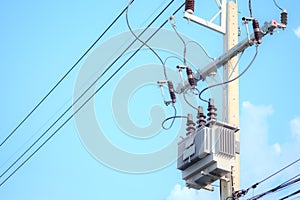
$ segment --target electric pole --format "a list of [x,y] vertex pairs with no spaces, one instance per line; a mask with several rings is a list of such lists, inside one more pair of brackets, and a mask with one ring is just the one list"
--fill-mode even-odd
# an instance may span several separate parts
[[[223,104],[222,111],[223,121],[237,127],[239,126],[239,84],[238,80],[233,82],[225,85],[223,89]],[[220,180],[220,199],[225,200],[227,197],[232,196],[232,192],[239,190],[240,186],[240,164],[239,145],[240,141],[239,136],[239,131],[235,133],[236,152],[235,155],[235,160],[234,165],[232,169],[232,173],[227,175],[228,181]],[[235,2],[227,2],[227,10],[226,33],[224,36],[224,52],[226,52],[233,47],[238,44],[238,10],[237,6]],[[229,60],[227,64],[224,65],[223,70],[223,80],[226,81],[233,77],[238,77],[237,55]]]
[[[229,198],[236,199],[244,194],[240,190],[240,149],[239,124],[239,78],[253,62],[252,60],[248,66],[243,72],[239,73],[238,66],[238,54],[242,52],[249,47],[255,45],[257,50],[262,41],[262,37],[268,34],[272,35],[275,29],[286,29],[287,19],[286,11],[282,10],[280,23],[274,20],[265,23],[261,28],[257,19],[253,18],[251,13],[249,17],[243,17],[242,19],[246,27],[247,37],[239,43],[238,38],[239,31],[238,26],[238,9],[236,0],[227,2],[226,0],[217,1],[219,8],[219,12],[209,20],[204,19],[194,15],[194,0],[186,0],[186,9],[184,14],[184,18],[196,23],[223,34],[223,54],[204,67],[200,68],[194,73],[188,73],[189,80],[178,85],[177,94],[185,93],[186,91],[195,89],[194,81],[205,81],[207,77],[215,76],[219,68],[223,67],[223,82],[206,88],[201,91],[217,86],[222,87],[222,121],[217,120],[217,108],[215,108],[213,99],[209,99],[208,104],[207,122],[205,119],[202,106],[199,106],[197,116],[198,119],[196,128],[191,115],[188,115],[187,126],[188,133],[178,144],[178,150],[177,169],[182,170],[182,179],[186,181],[186,186],[190,188],[199,189],[214,190],[211,184],[215,181],[220,180],[220,200],[226,200]],[[249,35],[248,22],[252,22],[253,34]],[[213,23],[217,16],[220,18],[219,23]],[[193,81],[190,81],[191,77],[195,77]],[[169,88],[171,94],[173,87]],[[200,98],[202,92],[199,95]]]

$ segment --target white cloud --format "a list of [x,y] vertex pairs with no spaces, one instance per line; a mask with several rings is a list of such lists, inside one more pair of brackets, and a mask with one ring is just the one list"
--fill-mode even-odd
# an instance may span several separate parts
[[177,184],[176,184],[170,194],[167,198],[167,200],[192,200],[211,199],[218,199],[218,191],[214,192],[207,191],[203,190],[197,191],[199,190],[190,189],[186,187],[182,187],[181,185]]
[[295,118],[290,121],[290,128],[293,135],[300,143],[300,117],[297,117]]
[[276,153],[281,153],[281,147],[279,143],[275,143],[274,145],[273,143],[273,147]]
[[197,195],[195,190],[189,189],[185,187],[182,187],[178,184],[176,184],[171,193],[167,199],[168,200],[196,200],[196,197]]
[[[241,188],[247,187],[260,180],[261,180],[300,157],[300,152],[298,149],[299,143],[295,140],[289,140],[289,134],[283,135],[285,143],[281,142],[280,138],[275,144],[269,142],[275,133],[269,131],[269,125],[277,126],[277,122],[272,122],[270,117],[274,114],[274,108],[270,105],[254,105],[249,102],[244,102],[243,104],[241,115],[241,129],[240,133],[241,141]],[[276,181],[276,177],[280,177],[284,180],[291,177],[295,171],[295,167],[291,169],[284,171],[268,182],[272,186],[278,184],[278,178]],[[292,132],[290,135],[294,134],[296,136],[300,139],[300,118],[291,119],[290,125]],[[284,127],[284,124],[280,125]]]
[[295,35],[299,38],[300,38],[300,25],[298,28],[294,30]]

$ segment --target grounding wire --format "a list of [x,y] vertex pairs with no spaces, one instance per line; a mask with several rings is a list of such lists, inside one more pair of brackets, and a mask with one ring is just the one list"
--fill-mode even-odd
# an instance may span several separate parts
[[[74,117],[96,94],[116,75],[129,61],[130,60],[139,52],[144,45],[143,43],[123,64],[100,86],[81,106],[67,119],[44,141],[33,153],[32,153],[9,175],[0,183],[0,187],[12,176],[27,162],[47,143],[50,139]],[[167,19],[147,40],[146,43],[169,21]],[[172,14],[174,15],[185,5],[184,3]]]
[[[6,174],[22,157],[38,142],[43,138],[45,134],[49,132],[56,124],[66,113],[70,111],[73,106],[92,88],[105,74],[126,52],[137,40],[138,39],[135,39],[110,65],[110,66],[106,68],[102,74],[83,92],[65,111],[58,117],[58,119],[53,122],[47,130],[43,132],[43,134],[39,137],[28,147],[26,151],[22,154],[0,175],[0,178],[2,178],[4,174]],[[140,33],[138,37],[139,37],[146,32],[145,31],[149,29],[152,24],[162,15],[165,10],[164,8],[163,12],[162,10],[157,17],[153,19],[151,23]]]
[[[127,7],[126,12],[126,21],[128,28],[134,37],[138,40],[144,45],[152,51],[154,55],[158,58],[161,63],[163,67],[164,75],[166,80],[168,80],[167,76],[166,67],[164,64],[163,60],[162,59],[152,47],[151,47],[142,40],[141,41],[140,36],[137,36],[132,29],[129,22],[129,18],[128,14],[130,6],[131,5],[133,0],[130,0],[130,1]],[[169,2],[169,3],[162,12],[163,12],[175,1],[173,0]]]
[[201,91],[199,94],[199,99],[205,102],[209,103],[209,101],[202,98],[201,96],[203,93],[204,92],[209,89],[215,87],[224,85],[232,82],[238,79],[244,74],[246,73],[244,72],[248,72],[247,71],[251,66],[255,60],[258,54],[258,46],[256,46],[256,50],[255,54],[252,59],[248,65],[239,75],[234,78],[224,82],[212,85],[207,87],[202,90]]
[[[1,142],[0,147],[16,132],[19,128],[35,111],[50,95],[73,70],[81,61],[88,53],[98,42],[106,33],[116,22],[124,13],[125,12],[127,7],[125,7],[121,12],[113,21],[105,30],[94,42],[84,53],[73,65],[64,75],[51,89],[39,102],[23,119],[8,135],[5,139]],[[132,0],[133,3],[134,0]]]

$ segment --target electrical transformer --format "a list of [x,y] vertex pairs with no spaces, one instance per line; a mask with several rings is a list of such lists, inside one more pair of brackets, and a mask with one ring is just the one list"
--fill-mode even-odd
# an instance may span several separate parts
[[210,119],[206,124],[199,127],[193,131],[190,131],[184,139],[178,143],[178,151],[177,168],[182,171],[182,177],[186,182],[187,187],[197,189],[211,189],[210,183],[222,178],[227,174],[231,172],[231,169],[234,163],[236,149],[235,142],[235,134],[239,129],[231,126],[223,122],[220,122],[214,119]]

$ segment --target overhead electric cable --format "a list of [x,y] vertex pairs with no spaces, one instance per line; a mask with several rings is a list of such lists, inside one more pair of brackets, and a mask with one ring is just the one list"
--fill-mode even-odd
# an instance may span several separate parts
[[[66,119],[63,123],[63,124],[58,127],[39,147],[28,157],[9,175],[0,183],[0,187],[12,176],[28,161],[48,142],[51,138],[75,116],[97,93],[117,74],[135,55],[139,52],[144,45],[143,43],[142,45],[122,64],[101,86],[81,105],[68,119]],[[169,21],[167,19],[145,42],[146,43],[155,35],[156,35],[159,30]],[[172,14],[174,15],[186,4],[184,3]],[[60,119],[62,117],[61,115]],[[42,133],[45,134],[45,133],[46,132]]]
[[300,158],[296,160],[282,168],[269,176],[258,182],[254,184],[245,191],[249,191],[251,188],[255,188],[260,184],[264,182],[278,174],[283,171],[292,166],[298,162],[300,161]]
[[[49,126],[47,130],[43,132],[43,134],[39,137],[28,147],[26,151],[13,162],[0,176],[1,179],[18,161],[32,148],[32,147],[36,145],[36,143],[40,141],[45,135],[47,133],[51,130],[62,117],[64,117],[65,114],[70,111],[73,106],[93,87],[105,74],[120,58],[124,55],[127,51],[137,40],[136,38],[116,59],[111,63],[109,67],[108,66],[101,75],[84,91],[62,114]],[[150,27],[165,11],[165,9],[162,9],[164,10],[160,12],[157,17],[154,18],[146,28],[140,33],[138,37],[139,37],[147,31]],[[166,6],[168,7],[171,5],[170,4]]]
[[274,3],[276,7],[283,11],[284,9],[280,7],[276,1],[277,0],[273,0]]
[[[186,89],[183,93],[183,95],[184,99],[187,104],[188,105],[192,108],[196,110],[198,110],[198,108],[194,106],[187,100],[186,95],[188,91],[188,89]],[[197,88],[194,89],[199,90]]]
[[209,59],[213,60],[214,58],[208,55],[207,51],[206,50],[202,45],[195,41],[193,40],[189,40],[191,41],[186,42],[186,46],[189,46],[187,45],[193,43],[200,47]]
[[[237,192],[235,193],[241,193],[242,195],[246,195],[250,189],[254,189],[258,187],[257,186],[271,178],[283,171],[292,166],[298,162],[300,161],[300,158],[296,160],[282,168],[269,176],[254,184],[253,185],[246,189],[240,190]],[[300,176],[300,175],[299,173],[296,177]]]
[[202,98],[201,96],[203,93],[204,92],[209,89],[215,87],[224,85],[232,82],[240,78],[251,66],[255,60],[258,54],[258,46],[256,46],[256,51],[254,56],[248,65],[239,75],[234,78],[224,82],[212,85],[207,87],[202,90],[201,91],[199,94],[199,99],[205,102],[209,103],[209,101]]
[[296,195],[300,193],[300,189],[296,191],[278,200],[284,200]]
[[252,5],[251,0],[249,0],[249,4],[248,2],[250,16],[252,19],[253,15],[252,10]]
[[[288,187],[299,182],[300,182],[300,178],[295,179],[295,177],[279,185],[274,188],[271,189],[267,191],[257,195],[251,198],[247,199],[248,200],[256,200],[261,198],[269,194],[277,192],[280,190],[286,189]],[[299,176],[298,174],[296,177]]]
[[[8,135],[2,142],[1,141],[0,148],[19,128],[35,111],[49,96],[61,83],[74,69],[88,53],[98,42],[106,33],[116,22],[124,13],[126,11],[127,5],[121,12],[113,21],[104,31],[94,42],[84,53],[73,65],[64,75],[51,89],[39,102],[24,118]],[[131,4],[132,2],[135,0],[132,0]]]
[[[183,64],[186,66],[187,65],[186,58],[187,45],[185,41],[178,31],[177,30],[175,20],[173,15],[172,17],[171,15],[170,20],[172,27],[176,34],[179,38],[183,44],[184,48],[183,55]],[[173,20],[174,22],[172,23],[171,21]]]
[[[158,58],[161,63],[163,67],[165,79],[168,80],[167,74],[166,72],[166,68],[162,59],[152,47],[147,44],[142,40],[141,41],[140,36],[137,36],[132,29],[129,22],[129,18],[128,14],[131,3],[132,5],[132,0],[130,0],[130,1],[127,7],[126,12],[126,20],[127,26],[133,36],[138,40],[152,51],[154,55]],[[163,12],[175,1],[173,0],[172,0],[165,8],[162,12]]]
[[[162,7],[162,5],[168,0],[164,0],[155,10],[150,16],[150,17],[147,18],[143,24],[149,20],[151,16],[153,16],[157,10],[161,7]],[[121,56],[118,56],[120,57],[116,59],[120,59],[119,58],[124,55],[125,51],[127,51],[132,45],[136,40],[121,54]],[[2,162],[2,166],[0,166],[0,168],[4,166],[13,156],[12,156],[8,159],[3,163]],[[34,137],[32,136],[27,142],[27,144],[30,140],[31,139]],[[15,154],[19,151],[17,150],[13,155],[17,155]],[[154,23],[150,23],[148,26],[152,25]],[[94,83],[93,85],[97,82],[98,78]],[[42,128],[41,126],[39,130],[43,129]],[[47,122],[48,122],[51,120],[49,119]],[[56,115],[58,112],[57,110]],[[23,146],[24,148],[25,143]],[[65,105],[67,103],[66,101]],[[154,19],[153,22],[155,21]],[[1,174],[0,177],[1,179]],[[145,29],[144,31],[146,31]],[[122,46],[124,46],[123,44]],[[121,50],[121,47],[120,48]]]

